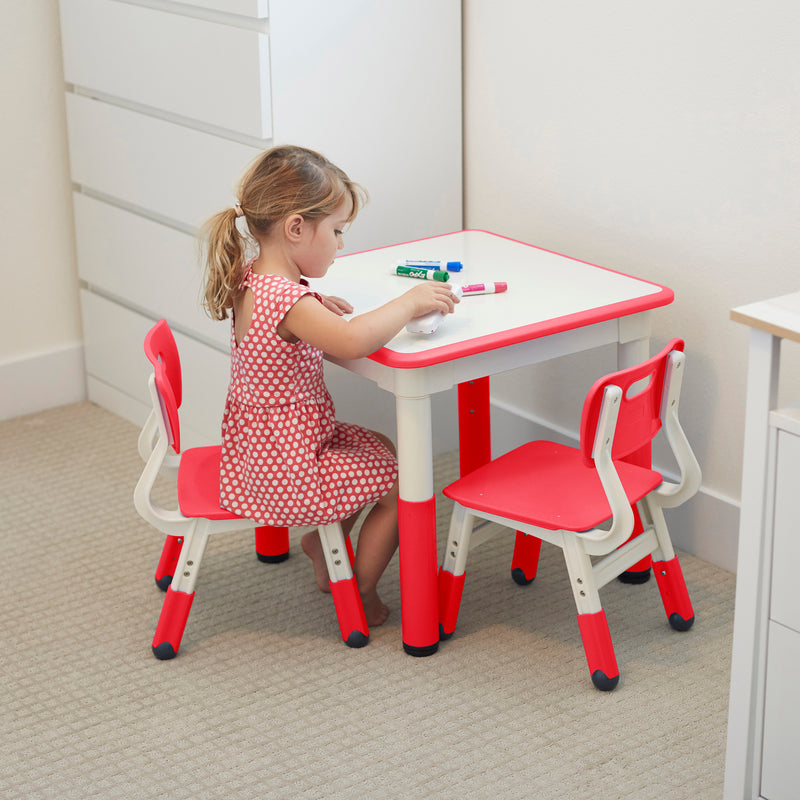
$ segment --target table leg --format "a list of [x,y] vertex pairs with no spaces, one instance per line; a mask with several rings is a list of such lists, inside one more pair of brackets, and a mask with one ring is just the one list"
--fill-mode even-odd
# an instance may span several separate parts
[[437,576],[438,569],[435,502],[433,484],[431,405],[429,396],[417,397],[396,396],[398,442],[399,494],[398,506],[399,520],[399,559],[403,648],[409,655],[427,656],[437,652],[439,640]]
[[490,396],[490,377],[484,377],[458,384],[459,445],[460,473],[462,477],[482,465],[488,463],[491,459]]
[[[491,460],[490,382],[489,376],[458,384],[459,437],[460,475],[463,476]],[[517,531],[511,565],[511,573],[514,580],[521,585],[530,584],[537,574],[541,540]]]

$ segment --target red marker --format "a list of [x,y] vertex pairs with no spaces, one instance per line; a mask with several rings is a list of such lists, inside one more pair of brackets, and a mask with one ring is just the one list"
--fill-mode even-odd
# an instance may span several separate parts
[[501,293],[507,290],[507,282],[492,282],[479,284],[465,285],[462,288],[463,295]]

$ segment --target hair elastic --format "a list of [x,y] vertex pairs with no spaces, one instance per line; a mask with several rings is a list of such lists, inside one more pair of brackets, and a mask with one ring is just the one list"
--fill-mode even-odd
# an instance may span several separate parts
[[237,218],[244,216],[244,212],[242,207],[240,203],[236,202],[233,207]]

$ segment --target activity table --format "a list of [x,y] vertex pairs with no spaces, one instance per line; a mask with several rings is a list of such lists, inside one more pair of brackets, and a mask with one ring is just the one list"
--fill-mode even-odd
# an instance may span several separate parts
[[617,342],[619,367],[630,366],[649,357],[650,310],[672,303],[673,291],[662,286],[482,230],[467,230],[339,257],[324,278],[312,282],[314,290],[348,299],[358,314],[370,311],[409,289],[412,279],[391,274],[394,267],[408,259],[437,259],[463,262],[463,271],[452,273],[450,281],[464,284],[491,281],[508,282],[507,292],[465,298],[432,335],[402,332],[368,358],[331,361],[376,383],[396,397],[399,482],[399,558],[403,647],[410,655],[427,656],[438,650],[437,552],[432,443],[431,395],[458,386],[460,470],[464,474],[490,459],[489,386],[490,375]]

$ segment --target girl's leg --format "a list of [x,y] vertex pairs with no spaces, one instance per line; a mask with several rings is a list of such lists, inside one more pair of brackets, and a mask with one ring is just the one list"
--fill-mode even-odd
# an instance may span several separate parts
[[[385,569],[398,547],[398,487],[396,482],[391,490],[374,505],[370,510],[361,527],[356,548],[354,569],[367,621],[370,626],[383,625],[389,614],[389,609],[381,600],[377,592],[377,584]],[[390,439],[383,434],[373,431],[374,435],[378,437],[392,454],[396,456],[396,449]]]
[[[396,485],[371,508],[361,527],[356,548],[354,569],[368,625],[373,626],[382,624],[389,615],[389,609],[380,599],[377,592],[377,583],[398,547],[398,511],[397,507],[398,489]],[[311,558],[318,587],[323,592],[330,592],[327,568],[318,532],[314,531],[303,536],[301,542],[302,549]],[[349,535],[363,508],[342,522],[344,536]],[[382,441],[392,454],[396,453],[393,443],[385,435],[372,431]]]
[[359,588],[366,618],[369,626],[383,625],[389,614],[389,609],[381,600],[377,592],[377,584],[386,567],[396,551],[398,544],[397,485],[374,505],[361,526],[356,549],[354,570]]

